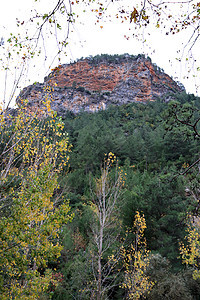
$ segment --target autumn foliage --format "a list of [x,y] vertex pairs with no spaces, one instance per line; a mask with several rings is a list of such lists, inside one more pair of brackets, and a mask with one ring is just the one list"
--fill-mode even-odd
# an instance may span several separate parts
[[187,234],[185,238],[186,243],[184,245],[183,241],[180,245],[180,252],[182,257],[183,263],[184,263],[189,266],[193,266],[193,278],[196,279],[200,279],[200,265],[199,261],[200,255],[200,222],[199,217],[195,217],[189,216],[188,221]]
[[128,250],[121,246],[121,255],[123,260],[124,274],[124,280],[122,284],[122,288],[125,289],[127,295],[126,299],[139,299],[146,294],[150,292],[154,284],[146,274],[146,272],[150,262],[150,253],[147,249],[146,241],[144,237],[144,231],[146,228],[146,224],[145,220],[144,215],[141,215],[137,210],[135,217],[134,224],[135,240],[130,246]]
[[63,131],[63,124],[61,120],[56,117],[54,113],[49,111],[49,115],[47,120],[41,120],[40,116],[41,112],[31,116],[26,113],[26,107],[22,106],[18,111],[16,116],[11,116],[5,115],[2,111],[0,132],[1,144],[1,163],[0,184],[1,194],[0,213],[1,217],[0,222],[0,253],[1,257],[0,266],[0,281],[1,299],[36,299],[47,289],[52,279],[52,272],[48,268],[48,262],[58,258],[62,249],[58,239],[62,226],[72,219],[68,202],[62,196],[59,192],[58,176],[68,161],[69,146],[68,138]]

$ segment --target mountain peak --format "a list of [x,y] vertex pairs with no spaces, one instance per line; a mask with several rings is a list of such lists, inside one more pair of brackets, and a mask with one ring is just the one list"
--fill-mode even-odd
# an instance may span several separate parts
[[100,109],[104,109],[111,104],[120,105],[135,102],[143,102],[154,101],[159,98],[165,98],[167,102],[168,93],[182,92],[183,88],[178,85],[171,77],[164,73],[161,69],[151,62],[151,58],[146,58],[142,55],[134,56],[126,54],[122,55],[104,55],[82,59],[74,63],[61,65],[57,67],[44,79],[44,83],[36,83],[23,89],[17,99],[18,106],[22,99],[28,99],[28,104],[31,110],[39,106],[48,99],[51,100],[51,107],[61,115],[68,110],[77,113],[84,110],[85,111],[93,112]]

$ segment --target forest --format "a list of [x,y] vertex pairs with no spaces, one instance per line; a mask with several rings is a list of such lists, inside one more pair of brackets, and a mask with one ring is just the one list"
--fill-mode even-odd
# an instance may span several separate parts
[[[58,70],[58,66],[87,56],[94,65],[102,58],[101,53],[110,53],[105,58],[112,61],[112,54],[127,52],[131,55],[141,55],[159,64],[159,58],[164,70],[153,64],[154,71],[171,73],[175,80],[183,81],[186,90],[199,95],[199,72],[200,2],[191,0],[169,1],[120,1],[39,0],[21,1],[4,1],[0,23],[0,126],[0,299],[5,300],[72,300],[146,299],[153,300],[200,300],[200,191],[199,187],[200,179],[200,98],[184,92],[169,95],[167,103],[163,98],[155,101],[114,106],[94,113],[81,112],[76,115],[69,111],[61,115],[52,110],[51,88],[47,86],[45,92],[48,96],[39,105],[33,96],[31,104],[25,97],[16,102],[16,98],[24,87],[42,80],[53,70]],[[83,86],[79,86],[79,91],[87,93]]]
[[1,114],[1,128],[0,165],[1,169],[0,188],[0,252],[1,256],[0,277],[0,289],[2,299],[148,299],[200,299],[200,253],[199,188],[200,176],[199,172],[200,102],[198,97],[183,92],[173,95],[174,100],[167,103],[162,100],[146,103],[135,103],[119,106],[111,106],[106,110],[101,110],[95,113],[84,112],[77,114],[70,112],[61,117],[51,110],[48,101],[42,110],[33,116],[27,113],[25,101],[15,114]]

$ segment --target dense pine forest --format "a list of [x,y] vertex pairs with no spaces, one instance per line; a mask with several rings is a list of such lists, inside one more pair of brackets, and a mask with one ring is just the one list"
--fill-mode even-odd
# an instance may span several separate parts
[[[136,103],[119,106],[111,106],[107,109],[92,113],[83,112],[76,115],[68,111],[64,117],[49,116],[45,120],[25,118],[25,110],[21,110],[16,117],[7,118],[1,133],[1,199],[0,210],[1,254],[5,254],[1,267],[0,286],[4,299],[178,299],[200,299],[199,230],[199,150],[200,129],[199,124],[200,101],[198,97],[184,93],[173,95],[174,99],[167,103],[161,100],[144,104]],[[24,294],[20,287],[26,280],[30,290]],[[35,141],[36,135],[40,144]]]
[[[93,211],[93,205],[98,194],[94,182],[101,177],[101,169],[104,168],[105,155],[111,152],[115,154],[117,165],[125,174],[124,184],[112,215],[117,216],[117,220],[113,223],[117,228],[112,228],[113,242],[103,254],[102,263],[106,269],[111,254],[116,253],[122,242],[128,250],[135,237],[133,226],[136,212],[138,211],[146,217],[146,228],[144,232],[147,248],[151,253],[150,263],[146,272],[155,283],[151,291],[146,297],[150,299],[199,299],[200,295],[199,280],[192,279],[192,269],[183,265],[180,253],[180,242],[185,239],[188,215],[198,216],[199,176],[198,164],[182,175],[199,157],[199,138],[193,128],[186,123],[194,123],[199,117],[199,111],[200,105],[199,98],[184,93],[177,94],[175,100],[167,104],[159,101],[146,104],[138,103],[122,106],[114,106],[106,110],[92,114],[84,113],[77,115],[69,113],[63,121],[72,147],[70,155],[70,165],[66,176],[62,177],[61,185],[67,197],[74,212],[74,218],[61,234],[64,248],[58,262],[57,267],[62,275],[62,282],[54,293],[53,299],[90,299],[92,291],[95,291],[94,264],[92,260],[92,255],[97,256],[98,250],[95,245],[95,238],[93,228],[99,220],[94,220]],[[127,297],[127,290],[118,288],[124,279],[125,268],[120,258],[117,266],[112,271],[107,277],[105,283],[108,288],[105,295],[105,299],[121,299]],[[114,186],[116,178],[113,172],[111,182]],[[185,121],[185,124],[178,122],[178,117]],[[105,237],[105,246],[109,238]]]

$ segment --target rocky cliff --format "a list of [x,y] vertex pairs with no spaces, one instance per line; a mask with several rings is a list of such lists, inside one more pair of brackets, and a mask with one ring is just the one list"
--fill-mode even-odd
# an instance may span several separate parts
[[115,55],[116,56],[103,55],[92,58],[82,59],[74,63],[70,64],[61,65],[57,67],[45,78],[44,83],[36,83],[23,89],[17,99],[18,106],[22,99],[27,99],[29,108],[32,110],[40,105],[45,101],[51,102],[52,109],[62,115],[68,110],[77,113],[84,110],[85,111],[93,112],[100,109],[105,109],[109,104],[120,105],[133,102],[141,102],[154,101],[159,98],[163,98],[167,101],[171,93],[180,92],[184,89],[181,87],[159,68],[153,64],[149,58],[145,58],[143,55],[131,56],[126,54],[121,56]]

